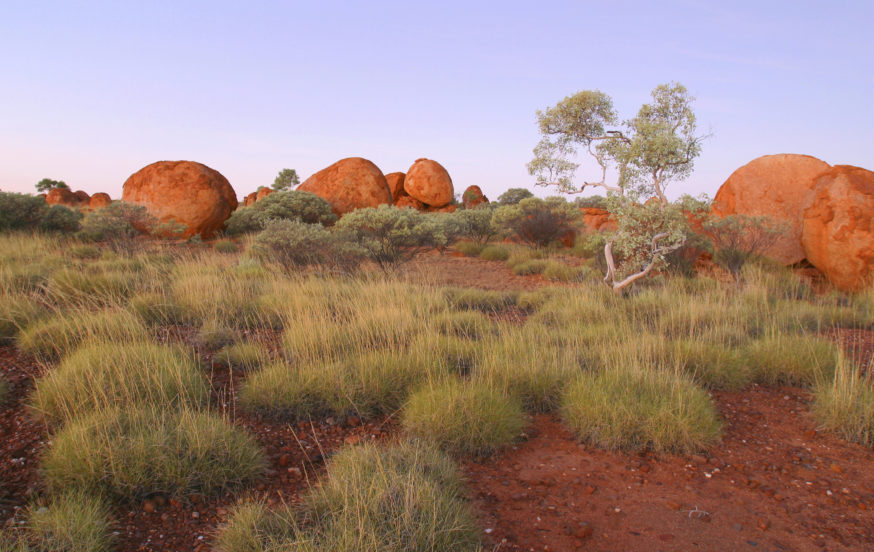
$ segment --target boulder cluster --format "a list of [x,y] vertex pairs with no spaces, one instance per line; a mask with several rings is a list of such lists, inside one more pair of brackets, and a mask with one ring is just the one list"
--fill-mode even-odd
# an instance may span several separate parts
[[737,169],[720,188],[714,200],[713,213],[718,216],[737,214],[770,217],[785,224],[787,230],[765,254],[789,266],[805,259],[826,275],[837,288],[849,291],[856,291],[869,284],[874,276],[874,172],[849,165],[832,166],[814,157],[791,154],[780,154],[760,157]]
[[45,202],[50,205],[62,205],[70,208],[83,209],[96,209],[110,204],[112,200],[108,194],[102,192],[96,193],[92,196],[81,190],[74,192],[67,188],[53,188],[44,195]]

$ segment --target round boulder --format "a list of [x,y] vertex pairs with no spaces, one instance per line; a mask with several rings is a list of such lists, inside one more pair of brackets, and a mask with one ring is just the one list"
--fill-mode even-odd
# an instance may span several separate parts
[[450,203],[454,195],[453,185],[448,172],[444,167],[435,161],[427,159],[417,159],[409,169],[404,180],[404,189],[408,195],[431,207],[441,207]]
[[242,203],[244,207],[246,207],[250,206],[255,203],[257,196],[257,192],[252,192],[244,197],[244,199]]
[[858,291],[870,284],[874,274],[874,172],[854,166],[838,165],[815,179],[816,191],[813,201],[803,212],[802,241],[808,260],[828,277],[835,286],[846,291]]
[[96,209],[110,205],[112,201],[110,197],[107,193],[99,192],[91,196],[89,203],[89,207],[92,209]]
[[405,195],[404,187],[405,173],[401,172],[395,172],[384,175],[385,177],[392,195],[393,201],[397,201],[402,195]]
[[425,210],[426,206],[418,200],[410,196],[404,194],[397,198],[394,205],[399,208],[412,208],[421,211]]
[[74,192],[67,188],[57,187],[59,188],[53,188],[48,191],[45,197],[46,203],[50,205],[61,205],[69,207],[75,207],[79,205],[79,201]]
[[89,206],[91,197],[87,192],[80,190],[73,193],[77,203],[80,206]]
[[238,205],[236,194],[227,179],[217,171],[200,163],[188,161],[160,161],[147,166],[130,176],[124,184],[122,201],[145,206],[147,211],[161,223],[176,223],[185,225],[185,230],[180,234],[184,237],[199,235],[206,240],[222,229],[224,223]]
[[303,182],[297,189],[313,193],[326,200],[331,206],[334,213],[339,216],[359,208],[370,207],[392,203],[392,196],[385,177],[379,168],[371,161],[358,157],[343,159],[316,173]]
[[718,216],[736,215],[766,216],[786,225],[786,231],[764,254],[788,265],[796,263],[806,258],[801,242],[802,212],[812,201],[815,191],[815,178],[830,168],[828,164],[812,156],[792,154],[779,154],[760,157],[737,169],[718,190],[713,203],[713,213]]
[[476,185],[471,185],[462,193],[462,202],[465,209],[471,209],[483,204],[488,204],[489,202],[488,198],[483,193],[480,187]]

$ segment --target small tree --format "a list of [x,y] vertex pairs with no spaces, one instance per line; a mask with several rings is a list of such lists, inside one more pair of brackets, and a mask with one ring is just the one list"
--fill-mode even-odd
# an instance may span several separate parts
[[[691,107],[693,99],[682,85],[674,83],[657,86],[652,92],[653,102],[642,106],[634,118],[620,124],[610,97],[597,90],[582,91],[537,114],[543,139],[534,149],[535,158],[528,165],[529,173],[536,177],[536,185],[556,187],[563,193],[579,194],[592,185],[608,190],[608,203],[620,229],[605,245],[607,272],[605,280],[618,293],[665,262],[665,255],[681,247],[686,239],[679,225],[683,222],[670,207],[664,189],[670,181],[683,179],[691,175],[694,159],[699,155],[703,136],[696,136],[696,119]],[[575,183],[573,176],[579,165],[572,160],[582,147],[600,168],[600,179]],[[612,256],[614,246],[630,254],[628,267],[618,267]],[[608,182],[608,172],[612,168],[618,172],[616,182]],[[644,208],[643,202],[655,197],[653,209]]]
[[286,168],[280,171],[274,181],[272,188],[277,191],[289,190],[300,183],[300,180],[295,170]]
[[752,257],[764,254],[788,229],[787,224],[766,216],[730,215],[723,217],[713,217],[704,223],[704,229],[710,236],[714,243],[716,250],[714,261],[731,273],[736,282],[740,281],[742,268]]
[[345,233],[366,252],[368,258],[377,264],[383,271],[388,272],[399,263],[410,259],[420,248],[446,241],[438,227],[430,217],[416,210],[385,205],[374,208],[360,208],[344,215],[336,225],[337,230]]
[[499,196],[498,195],[497,202],[500,205],[512,205],[517,204],[524,199],[533,197],[533,193],[529,190],[525,188],[510,188]]
[[35,185],[36,189],[39,193],[45,193],[54,188],[62,188],[69,189],[69,186],[63,181],[58,181],[46,178],[44,178]]
[[354,271],[365,257],[365,253],[338,233],[334,233],[320,225],[304,223],[298,220],[283,219],[269,221],[264,229],[255,239],[253,250],[262,259],[277,263],[287,272],[291,272],[312,266],[346,273]]
[[458,210],[454,213],[464,226],[465,230],[464,236],[477,243],[481,244],[485,244],[497,234],[497,230],[492,224],[492,218],[494,209],[489,205],[481,205],[473,209]]
[[545,199],[532,197],[521,200],[518,204],[498,207],[494,212],[491,225],[509,235],[514,235],[523,241],[532,245],[543,247],[558,239],[564,234],[573,230],[573,223],[579,216],[579,210],[560,197],[552,197]]

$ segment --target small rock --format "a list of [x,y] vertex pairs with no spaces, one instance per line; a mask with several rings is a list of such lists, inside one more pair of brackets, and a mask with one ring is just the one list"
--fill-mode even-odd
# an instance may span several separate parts
[[584,489],[585,493],[588,495],[590,495],[594,493],[596,489],[592,486],[591,485],[587,485]]
[[148,513],[153,513],[156,509],[156,505],[155,501],[151,499],[148,499],[144,501],[143,506],[143,510]]
[[579,539],[585,539],[593,535],[593,527],[589,523],[585,522],[581,522],[578,528],[574,531],[573,536]]
[[290,460],[290,455],[286,454],[284,454],[280,457],[279,461],[279,465],[282,467],[286,467],[288,464]]
[[360,425],[361,421],[359,417],[355,416],[349,416],[346,420],[346,424],[351,427],[356,427]]
[[666,534],[661,534],[658,536],[659,540],[663,541],[664,542],[670,542],[674,540],[674,535],[665,533]]
[[197,519],[201,516],[200,515],[198,511],[194,511],[190,514],[193,519]]
[[843,473],[843,469],[837,464],[836,463],[832,463],[829,468],[832,472],[840,474],[841,473]]
[[708,463],[708,459],[704,456],[695,454],[691,458],[691,460],[696,464],[704,464]]
[[759,518],[757,522],[757,525],[759,529],[763,531],[767,531],[770,527],[772,523],[768,520],[763,518]]
[[681,509],[682,505],[680,503],[673,501],[668,501],[667,500],[666,505],[669,509],[677,511]]

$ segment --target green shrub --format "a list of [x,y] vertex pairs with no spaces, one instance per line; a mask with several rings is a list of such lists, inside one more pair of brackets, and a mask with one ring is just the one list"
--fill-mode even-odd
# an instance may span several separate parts
[[39,224],[39,229],[48,232],[60,232],[72,234],[80,229],[83,217],[82,213],[77,210],[60,205],[52,205],[45,210]]
[[499,312],[513,305],[516,300],[512,294],[502,292],[472,288],[445,288],[445,294],[450,305],[456,308],[478,310],[487,313]]
[[833,377],[839,354],[838,346],[825,339],[778,334],[774,336],[764,337],[750,342],[744,349],[745,360],[753,371],[756,381],[772,385],[789,385],[812,386],[823,381],[830,381]]
[[832,381],[822,381],[816,386],[814,403],[811,410],[814,417],[820,425],[847,440],[874,449],[874,386],[869,375],[861,374],[844,360],[839,366]]
[[497,201],[498,205],[514,205],[525,199],[533,197],[533,193],[529,190],[524,188],[511,188],[498,196]]
[[476,257],[480,255],[485,246],[481,244],[473,242],[468,242],[460,242],[455,245],[456,250],[469,257]]
[[214,363],[233,369],[238,369],[247,371],[257,369],[268,360],[267,352],[263,350],[260,346],[254,343],[237,343],[224,347],[215,354],[213,358]]
[[426,215],[414,209],[401,209],[386,204],[375,208],[361,208],[346,214],[336,225],[339,230],[347,235],[365,254],[367,258],[375,263],[383,270],[387,270],[399,263],[407,260],[421,248],[435,245],[445,240],[434,221]]
[[492,215],[492,209],[485,206],[480,206],[476,208],[460,210],[454,213],[463,226],[464,230],[463,236],[468,238],[477,244],[485,244],[498,233],[491,223]]
[[131,342],[148,340],[149,336],[148,332],[141,322],[130,313],[123,311],[106,310],[93,313],[74,312],[61,312],[52,317],[35,322],[18,334],[17,344],[20,349],[43,360],[54,360],[85,341],[103,340],[120,346]]
[[450,452],[463,455],[482,456],[488,455],[517,439],[526,423],[522,407],[518,400],[493,389],[488,385],[477,382],[463,382],[453,379],[429,386],[411,395],[404,408],[402,416],[402,426],[408,433],[429,441]]
[[559,197],[552,197],[545,199],[532,197],[521,200],[518,204],[498,207],[494,212],[491,224],[499,231],[507,235],[514,236],[529,244],[543,247],[558,239],[569,232],[574,231],[573,223],[580,215],[579,210],[563,198]]
[[590,208],[605,209],[607,208],[606,199],[604,196],[590,196],[586,197],[578,197],[574,202],[575,206],[579,208]]
[[485,260],[494,261],[505,261],[509,258],[510,254],[509,250],[506,247],[498,245],[488,245],[481,250],[479,257]]
[[517,275],[530,275],[542,273],[548,264],[548,261],[541,259],[534,259],[525,261],[515,265],[511,270]]
[[142,405],[152,405],[166,408],[195,407],[206,405],[209,400],[209,385],[199,371],[195,360],[182,348],[143,343],[118,344],[107,342],[96,342],[84,346],[67,355],[56,369],[48,372],[37,380],[30,402],[31,409],[50,425],[54,426],[97,410],[113,406],[124,407]]
[[104,493],[123,499],[138,499],[156,492],[179,496],[191,493],[213,494],[249,483],[261,475],[265,465],[263,455],[253,438],[215,415],[183,409],[170,411],[158,408],[104,409],[86,417],[73,420],[52,438],[53,445],[43,459],[42,468],[46,482],[53,492],[79,489],[89,492]]
[[721,425],[715,408],[706,393],[684,377],[646,367],[630,367],[618,369],[608,369],[595,373],[585,373],[567,387],[562,400],[561,411],[564,421],[581,440],[605,449],[640,450],[652,450],[657,452],[688,453],[703,449],[719,437]]
[[[139,233],[148,233],[156,231],[159,226],[157,219],[148,213],[144,206],[124,202],[116,201],[107,206],[90,212],[82,222],[79,235],[83,240],[95,242],[106,242],[115,250],[120,251],[132,249],[132,241]],[[169,234],[179,235],[181,228],[177,228]]]
[[48,208],[43,198],[18,193],[0,192],[0,231],[21,230],[36,229]]
[[26,527],[28,545],[24,550],[51,552],[55,551],[72,552],[108,552],[115,549],[115,539],[110,509],[104,500],[79,491],[71,491],[54,496],[46,507],[31,507],[28,512]]
[[344,272],[353,272],[367,255],[366,251],[343,239],[344,237],[319,225],[309,224],[294,220],[269,221],[255,239],[253,251],[260,259],[278,264],[285,270],[290,272],[312,266]]
[[337,221],[337,217],[332,211],[330,204],[324,199],[310,192],[294,190],[275,192],[260,199],[251,206],[238,208],[227,221],[227,234],[232,235],[255,232],[265,229],[270,221],[284,220],[295,221],[307,224],[315,224],[330,225]]
[[365,420],[395,411],[403,404],[412,388],[440,373],[440,367],[427,359],[411,357],[390,352],[375,352],[340,361],[327,362],[315,365],[300,362],[292,364],[275,363],[249,376],[239,394],[240,404],[246,409],[285,419],[300,420],[327,416],[355,414]]
[[238,252],[239,248],[236,243],[230,240],[219,240],[213,243],[213,250],[219,253],[225,254],[229,254]]
[[132,312],[144,323],[152,327],[181,324],[186,320],[182,310],[175,302],[172,297],[167,296],[162,292],[142,292],[131,297],[128,308]]

